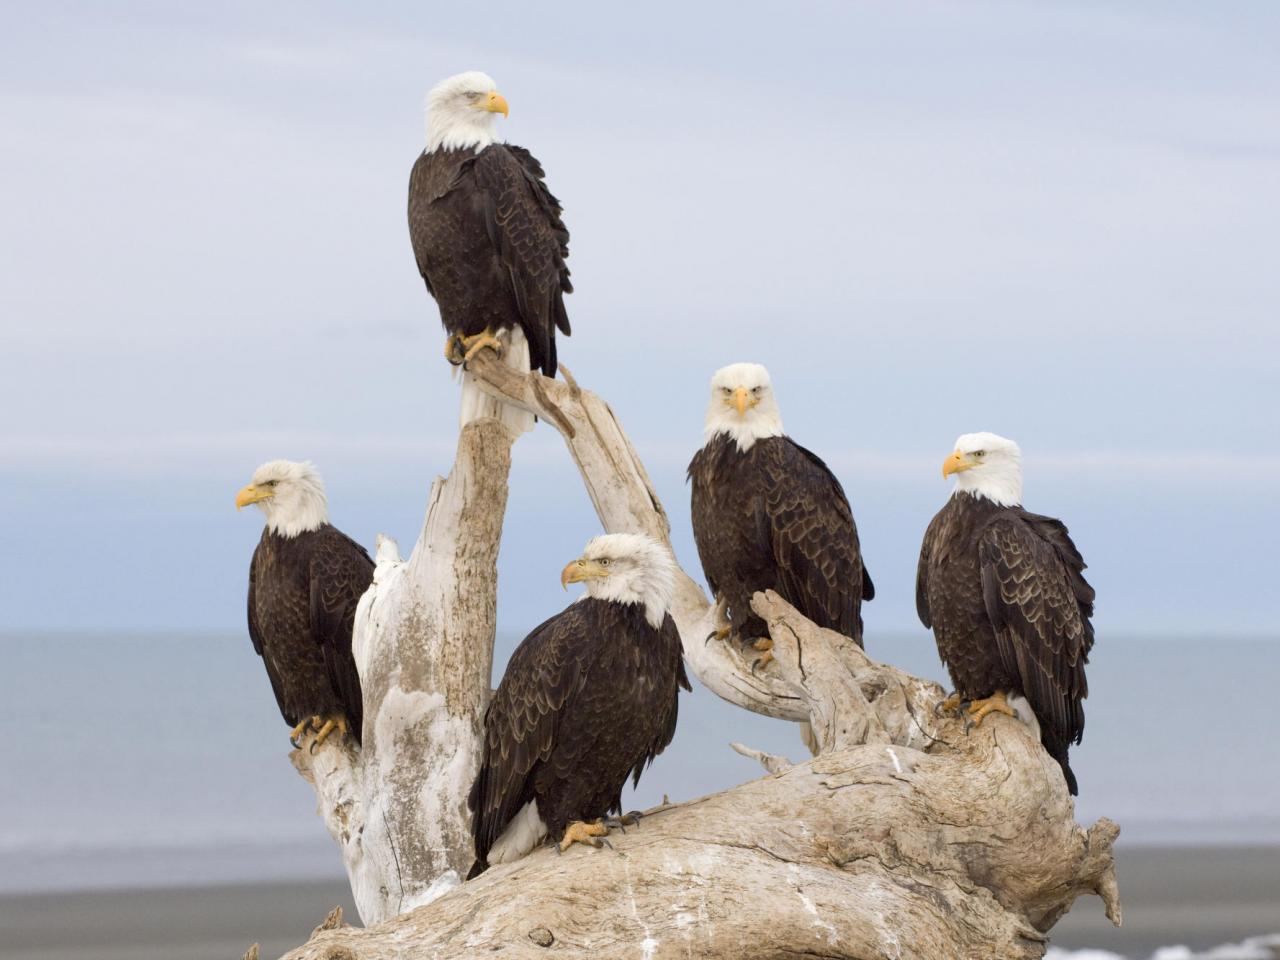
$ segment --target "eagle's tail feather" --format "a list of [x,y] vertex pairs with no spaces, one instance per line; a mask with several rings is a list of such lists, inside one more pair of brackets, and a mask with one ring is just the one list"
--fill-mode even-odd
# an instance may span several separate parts
[[1059,764],[1070,794],[1074,796],[1078,794],[1078,783],[1068,761],[1069,743],[1065,738],[1057,737],[1047,726],[1042,728],[1041,735],[1041,740],[1047,751]]

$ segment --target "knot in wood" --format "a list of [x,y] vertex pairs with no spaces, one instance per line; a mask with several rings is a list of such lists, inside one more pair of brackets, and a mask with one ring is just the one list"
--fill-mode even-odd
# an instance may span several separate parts
[[551,931],[544,927],[538,927],[529,931],[528,935],[529,939],[539,946],[545,948],[549,948],[553,944],[555,939]]

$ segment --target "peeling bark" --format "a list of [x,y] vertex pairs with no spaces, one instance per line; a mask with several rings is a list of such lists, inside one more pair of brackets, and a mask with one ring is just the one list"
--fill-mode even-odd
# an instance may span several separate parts
[[[958,720],[934,716],[941,688],[871,659],[852,640],[814,625],[773,592],[757,594],[752,605],[769,626],[776,660],[757,676],[737,645],[711,639],[718,613],[690,577],[680,574],[673,609],[689,668],[711,691],[746,710],[810,724],[815,758],[798,765],[735,743],[735,750],[759,759],[770,775],[710,797],[651,810],[639,826],[611,836],[612,850],[539,851],[457,888],[457,876],[471,861],[464,797],[474,771],[492,651],[496,558],[512,436],[494,420],[465,426],[454,472],[434,488],[423,536],[406,564],[383,542],[374,585],[361,603],[356,648],[366,695],[365,749],[359,757],[327,744],[294,760],[316,787],[322,815],[341,844],[361,915],[372,927],[320,930],[290,958],[464,957],[497,950],[509,955],[768,957],[1041,957],[1049,930],[1081,893],[1097,893],[1114,922],[1121,920],[1112,849],[1119,828],[1105,818],[1086,831],[1074,823],[1074,806],[1055,762],[1020,722],[995,714],[968,734]],[[562,433],[606,531],[642,531],[667,541],[670,525],[641,463],[606,403],[576,385],[520,373],[483,354],[470,367],[485,392],[533,412]]]

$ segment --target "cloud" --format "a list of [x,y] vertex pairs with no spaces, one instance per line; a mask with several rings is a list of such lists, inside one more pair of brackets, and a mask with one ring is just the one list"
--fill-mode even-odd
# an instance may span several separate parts
[[[42,436],[27,434],[0,435],[0,471],[15,475],[39,475],[52,471],[85,478],[135,475],[176,476],[240,466],[247,469],[262,459],[278,456],[311,459],[323,465],[340,465],[348,471],[367,465],[371,473],[397,470],[411,476],[417,470],[447,471],[457,448],[455,439],[438,430],[431,434],[332,433],[309,431],[257,431],[194,433]],[[1157,486],[1219,488],[1227,477],[1235,488],[1272,484],[1280,471],[1280,454],[1245,455],[1205,451],[1152,452],[1101,450],[1053,451],[1024,452],[1024,468],[1041,476],[1072,476],[1079,482],[1107,486],[1140,482]],[[829,451],[824,458],[839,474],[858,477],[860,485],[915,483],[938,474],[940,456],[867,449]],[[666,475],[682,475],[694,448],[674,441],[640,441],[635,444],[648,469]],[[548,426],[539,438],[523,440],[515,453],[521,465],[536,470],[549,465],[558,469],[570,461]]]

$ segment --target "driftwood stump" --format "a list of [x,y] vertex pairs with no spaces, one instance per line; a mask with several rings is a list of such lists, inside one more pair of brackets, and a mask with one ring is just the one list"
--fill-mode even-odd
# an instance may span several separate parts
[[[967,734],[961,722],[933,714],[944,694],[938,686],[872,660],[850,639],[812,624],[775,593],[757,594],[752,605],[770,627],[776,661],[757,675],[736,645],[708,639],[717,613],[693,580],[681,573],[673,609],[690,671],[717,695],[745,709],[810,725],[814,758],[798,765],[737,744],[734,749],[759,759],[770,775],[715,795],[650,811],[638,827],[611,836],[613,849],[542,850],[459,885],[472,858],[465,798],[478,763],[480,724],[489,689],[496,602],[496,568],[513,434],[492,419],[464,425],[453,472],[433,486],[424,530],[408,562],[380,537],[375,582],[361,602],[354,640],[365,693],[364,750],[327,743],[311,754],[309,740],[292,757],[315,787],[321,814],[341,849],[366,929],[321,929],[290,958],[470,957],[482,954],[657,957],[1028,958],[1043,956],[1047,932],[1081,893],[1097,893],[1114,923],[1121,921],[1112,850],[1119,827],[1104,818],[1087,831],[1074,823],[1074,807],[1057,766],[1022,723],[996,714]],[[637,455],[605,402],[576,385],[518,373],[483,354],[470,367],[486,391],[535,413],[562,434],[607,532],[640,531],[668,541],[669,523]]]

